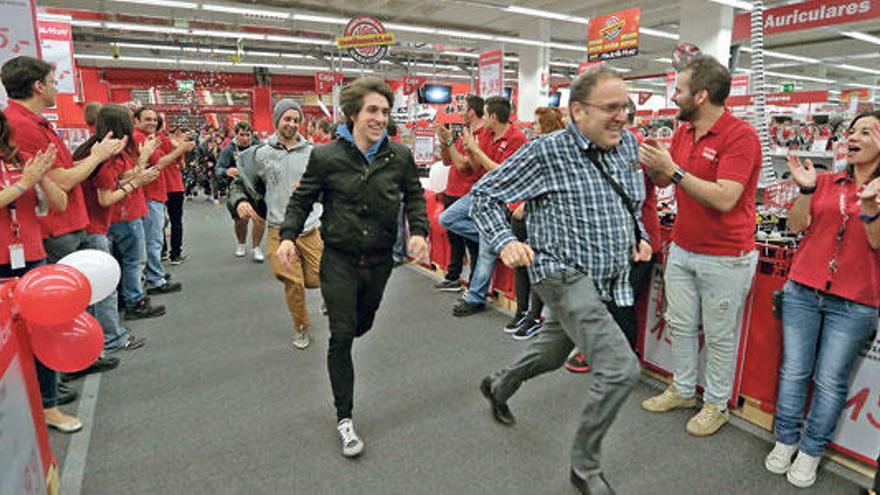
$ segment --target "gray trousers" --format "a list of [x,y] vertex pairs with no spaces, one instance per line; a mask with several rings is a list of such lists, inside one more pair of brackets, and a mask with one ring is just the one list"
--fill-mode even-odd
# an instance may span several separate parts
[[586,359],[592,369],[592,379],[579,381],[586,389],[586,401],[575,437],[571,455],[571,467],[579,476],[584,477],[601,471],[600,454],[602,440],[621,406],[640,377],[640,366],[624,335],[599,297],[592,280],[576,270],[564,270],[551,275],[533,286],[548,309],[543,328],[530,343],[525,352],[516,363],[492,374],[492,391],[497,400],[506,401],[516,392],[522,382],[543,373],[560,368],[575,345],[584,351]]

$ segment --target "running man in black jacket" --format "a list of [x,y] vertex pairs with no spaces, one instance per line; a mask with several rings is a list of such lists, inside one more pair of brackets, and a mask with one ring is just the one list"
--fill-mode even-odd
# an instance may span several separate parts
[[341,93],[341,106],[347,121],[338,127],[335,141],[314,149],[298,187],[291,196],[280,232],[281,242],[276,254],[283,263],[292,264],[296,250],[293,240],[299,236],[313,204],[320,200],[324,208],[321,224],[321,233],[325,245],[320,270],[321,289],[328,313],[331,334],[328,352],[328,368],[337,412],[338,430],[344,457],[354,457],[362,453],[365,445],[355,432],[352,421],[354,377],[351,349],[354,338],[364,335],[371,328],[393,265],[392,250],[398,231],[397,215],[402,195],[410,227],[409,252],[416,260],[427,257],[428,222],[424,196],[411,150],[386,138],[386,129],[394,94],[387,84],[375,78],[363,78],[350,83]]

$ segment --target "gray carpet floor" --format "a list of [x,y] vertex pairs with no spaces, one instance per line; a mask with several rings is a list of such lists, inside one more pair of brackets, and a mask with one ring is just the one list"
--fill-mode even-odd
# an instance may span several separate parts
[[[434,293],[431,279],[412,267],[403,267],[394,271],[373,331],[355,343],[356,386],[355,423],[366,444],[365,455],[354,461],[344,459],[339,451],[325,358],[328,333],[317,290],[308,293],[314,343],[308,350],[294,350],[290,344],[290,321],[280,284],[271,277],[269,266],[234,257],[232,227],[224,208],[199,201],[186,202],[185,241],[189,261],[170,270],[185,285],[182,293],[153,297],[169,308],[166,317],[130,323],[131,329],[148,340],[145,348],[122,355],[121,367],[102,375],[93,427],[77,435],[91,435],[82,484],[82,494],[492,494],[575,494],[568,480],[568,454],[583,394],[591,377],[559,370],[526,383],[509,402],[519,422],[512,429],[495,424],[477,387],[482,375],[515,359],[525,344],[513,341],[500,330],[508,317],[493,310],[461,320],[449,314],[456,295]],[[857,485],[825,469],[813,489],[799,490],[763,469],[763,458],[771,446],[767,440],[730,425],[713,437],[698,440],[684,433],[687,410],[654,416],[641,410],[639,402],[656,391],[648,382],[640,384],[626,403],[603,445],[606,475],[621,494],[815,493],[856,495]],[[64,461],[69,438],[53,433],[52,442],[58,459]]]

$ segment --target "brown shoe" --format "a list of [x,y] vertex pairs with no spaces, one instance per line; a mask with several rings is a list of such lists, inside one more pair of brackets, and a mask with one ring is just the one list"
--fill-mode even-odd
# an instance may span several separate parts
[[652,412],[665,412],[680,408],[692,408],[696,406],[696,397],[685,398],[680,395],[673,384],[670,384],[664,392],[659,395],[650,398],[642,402],[643,409]]
[[84,427],[80,420],[75,417],[66,414],[56,407],[44,409],[44,415],[46,419],[47,426],[63,433],[74,433],[79,431]]
[[716,406],[712,404],[706,403],[698,414],[692,417],[687,423],[686,430],[689,434],[702,437],[711,435],[715,433],[725,424],[729,421],[729,411],[726,409],[722,411]]

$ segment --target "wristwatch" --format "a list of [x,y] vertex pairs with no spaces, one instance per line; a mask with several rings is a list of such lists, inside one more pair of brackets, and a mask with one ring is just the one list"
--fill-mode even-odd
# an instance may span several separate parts
[[869,215],[864,213],[860,213],[859,215],[859,219],[866,224],[868,224],[872,223],[880,218],[880,211],[872,215]]
[[799,190],[802,195],[808,195],[813,194],[816,190],[818,185],[814,184],[811,186],[799,186]]
[[670,179],[673,183],[677,184],[681,183],[680,182],[685,176],[687,172],[679,166],[671,176]]

